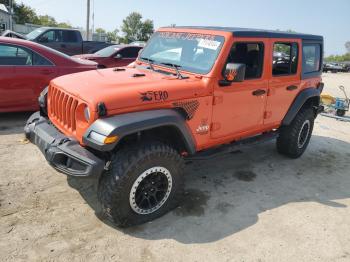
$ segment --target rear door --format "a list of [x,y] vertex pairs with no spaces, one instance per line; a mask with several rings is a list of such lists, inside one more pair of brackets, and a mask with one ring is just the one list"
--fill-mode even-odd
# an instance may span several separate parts
[[272,65],[270,75],[268,96],[267,100],[264,124],[269,125],[279,124],[283,119],[296,96],[299,92],[301,87],[301,40],[297,39],[270,39],[272,50],[270,56],[272,59]]

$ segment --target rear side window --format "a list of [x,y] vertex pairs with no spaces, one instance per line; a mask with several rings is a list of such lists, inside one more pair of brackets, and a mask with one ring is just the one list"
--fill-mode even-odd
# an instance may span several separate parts
[[129,48],[125,48],[119,51],[118,54],[122,55],[123,58],[136,58],[138,55],[138,53],[141,48],[137,47],[127,47]]
[[245,79],[253,79],[260,78],[262,74],[263,65],[264,49],[263,43],[250,43],[240,42],[234,44],[229,55],[227,63],[238,63],[245,64],[246,68]]
[[63,42],[71,42],[73,43],[78,42],[77,33],[74,31],[62,31],[63,38]]
[[274,44],[273,53],[273,76],[289,75],[296,74],[297,70],[298,62],[298,44],[296,43],[276,43]]
[[33,53],[32,64],[35,66],[49,66],[53,65],[50,61],[40,55],[36,53]]
[[29,51],[16,46],[6,45],[0,44],[0,65],[19,66],[23,66],[32,65],[32,52]]
[[303,47],[303,73],[309,73],[316,72],[320,71],[321,67],[321,48],[320,44],[304,44]]

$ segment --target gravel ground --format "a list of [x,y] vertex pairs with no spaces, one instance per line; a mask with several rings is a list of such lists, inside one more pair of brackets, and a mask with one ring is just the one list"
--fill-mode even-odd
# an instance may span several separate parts
[[[37,148],[23,140],[23,124],[29,113],[0,114],[0,261],[7,261],[350,261],[350,123],[321,116],[317,118],[311,144],[302,158],[295,160],[287,159],[277,154],[273,142],[246,149],[241,152],[202,162],[194,162],[186,166],[186,200],[183,205],[165,216],[150,223],[124,230],[113,227],[102,217],[96,197],[95,186],[96,182],[92,179],[73,179],[58,173],[49,166]],[[342,84],[350,91],[350,74],[324,74],[325,92],[338,95],[337,85]]]

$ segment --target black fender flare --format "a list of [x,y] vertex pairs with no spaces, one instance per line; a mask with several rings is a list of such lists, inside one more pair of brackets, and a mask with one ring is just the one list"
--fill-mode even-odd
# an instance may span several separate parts
[[[153,110],[129,113],[117,115],[97,120],[88,128],[83,137],[83,143],[87,146],[100,151],[104,151],[104,152],[113,150],[120,140],[124,137],[128,135],[155,128],[157,127],[168,126],[176,128],[178,132],[182,135],[186,148],[189,154],[193,154],[196,152],[194,139],[191,132],[186,124],[185,118],[177,111],[173,109],[162,109],[158,110]],[[111,136],[116,135],[119,137],[118,141],[112,144],[102,144],[92,139],[89,134],[93,131],[104,136]]]
[[320,90],[316,88],[306,88],[299,93],[293,102],[283,120],[282,121],[282,125],[289,125],[293,120],[299,111],[306,102],[311,98],[316,97],[320,98]]

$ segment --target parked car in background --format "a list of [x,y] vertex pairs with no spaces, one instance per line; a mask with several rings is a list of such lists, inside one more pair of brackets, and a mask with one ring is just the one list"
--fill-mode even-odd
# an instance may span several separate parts
[[342,66],[340,64],[336,63],[325,63],[323,66],[323,72],[327,72],[331,71],[332,73],[343,72],[344,70]]
[[124,66],[128,65],[136,60],[139,52],[142,48],[141,46],[123,45],[114,45],[105,48],[93,54],[86,54],[74,56],[76,58],[86,59],[97,62],[99,68],[106,68]]
[[26,39],[32,41],[37,42],[44,45],[69,55],[75,55],[80,54],[93,53],[113,44],[110,43],[94,41],[83,41],[83,39],[80,31],[76,29],[55,28],[51,27],[42,27],[33,31],[26,35]]
[[5,37],[0,37],[0,112],[27,111],[33,111],[39,109],[38,101],[38,97],[42,91],[49,83],[52,79],[62,75],[78,72],[96,69],[98,65],[94,62],[80,59],[72,58],[64,54],[50,48],[29,41]]

